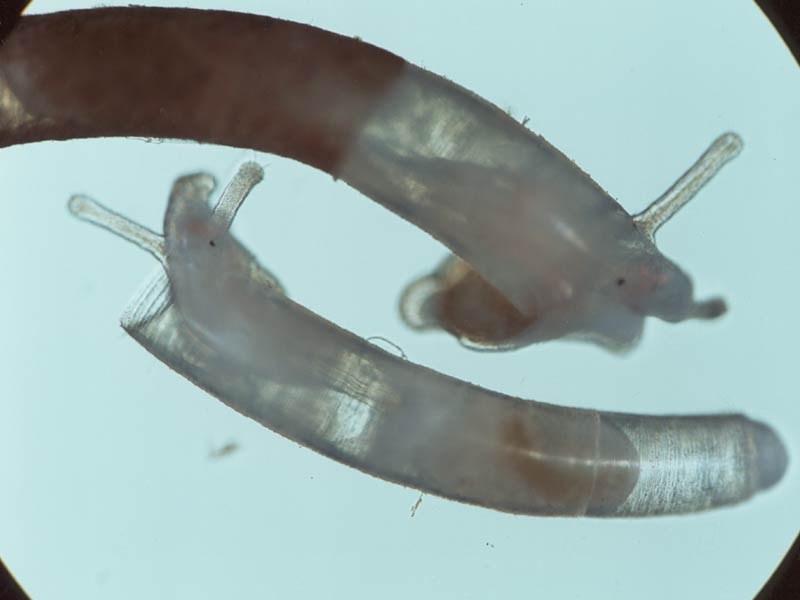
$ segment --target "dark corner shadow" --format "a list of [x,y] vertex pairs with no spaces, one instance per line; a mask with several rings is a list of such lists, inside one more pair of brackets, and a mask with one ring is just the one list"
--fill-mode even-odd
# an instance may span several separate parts
[[15,26],[27,6],[31,0],[0,0],[0,45],[2,43]]
[[[30,2],[30,0],[0,0],[0,46],[16,25],[20,18],[24,10]],[[8,570],[2,560],[0,560],[0,600],[28,600],[30,599]]]
[[754,600],[787,600],[800,598],[800,533],[770,578],[764,585]]
[[0,600],[30,600],[28,596],[14,578],[12,574],[9,572],[4,563],[0,559]]
[[[755,600],[771,600],[800,599],[800,533],[779,565],[757,595]],[[800,65],[800,2],[796,0],[754,0],[759,7],[780,35],[798,63]]]

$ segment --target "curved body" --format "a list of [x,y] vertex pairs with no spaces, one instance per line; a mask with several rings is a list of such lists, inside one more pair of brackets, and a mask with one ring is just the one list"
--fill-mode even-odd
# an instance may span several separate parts
[[738,502],[781,479],[788,459],[780,441],[769,427],[736,414],[689,417],[652,417],[567,408],[509,397],[455,379],[394,356],[319,317],[287,298],[268,271],[227,231],[234,213],[263,172],[253,163],[244,166],[213,212],[207,203],[214,180],[205,174],[182,177],[174,186],[164,222],[164,240],[82,196],[71,199],[70,209],[78,216],[112,230],[152,253],[164,265],[139,293],[123,316],[123,328],[156,357],[231,407],[275,431],[317,451],[370,474],[442,496],[500,510],[533,515],[639,516],[690,512]]
[[25,17],[0,51],[0,146],[39,140],[100,136],[139,136],[188,139],[256,149],[297,159],[343,180],[439,239],[463,261],[460,268],[467,276],[425,278],[405,294],[404,313],[412,327],[440,326],[483,348],[507,348],[567,336],[592,340],[612,349],[627,349],[638,341],[645,315],[654,315],[670,321],[717,316],[725,309],[721,303],[695,303],[689,278],[657,250],[648,231],[564,155],[501,110],[451,82],[366,43],[308,26],[260,16],[216,11],[133,7],[96,9]]

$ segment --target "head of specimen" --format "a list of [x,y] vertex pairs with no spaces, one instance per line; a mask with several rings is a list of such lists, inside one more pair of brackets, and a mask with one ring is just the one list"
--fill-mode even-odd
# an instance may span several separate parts
[[[505,295],[490,281],[491,276],[454,255],[449,256],[434,271],[415,280],[404,289],[400,303],[401,315],[406,324],[417,330],[442,329],[451,333],[464,345],[478,350],[509,350],[546,340],[566,338],[590,341],[612,351],[628,351],[640,341],[645,317],[652,316],[674,324],[689,319],[714,319],[726,313],[726,303],[719,297],[702,300],[694,299],[692,281],[686,273],[659,251],[655,244],[655,233],[710,180],[724,164],[740,152],[743,143],[737,134],[727,133],[719,137],[688,171],[660,197],[639,214],[629,215],[617,205],[582,230],[583,237],[572,245],[581,247],[581,254],[563,255],[538,273],[545,273],[530,285],[533,302],[524,306]],[[561,230],[566,238],[575,238],[575,231],[560,223],[553,231]]]

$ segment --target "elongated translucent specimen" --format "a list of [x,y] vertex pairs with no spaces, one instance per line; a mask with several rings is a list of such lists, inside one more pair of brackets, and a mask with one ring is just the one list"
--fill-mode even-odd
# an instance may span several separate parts
[[213,211],[207,203],[214,184],[212,176],[198,173],[176,181],[165,217],[163,252],[152,240],[152,233],[80,195],[69,201],[72,213],[112,230],[158,257],[166,267],[150,279],[123,315],[122,327],[156,357],[236,410],[284,436],[367,473],[442,496],[500,510],[535,515],[639,516],[696,511],[738,502],[779,481],[786,467],[786,454],[776,434],[765,425],[736,414],[693,417],[650,417],[567,408],[510,397],[466,383],[394,356],[319,317],[287,298],[271,276],[227,230],[235,210],[261,175],[258,166],[247,163]]
[[[683,176],[649,207],[629,221],[600,218],[603,193],[592,187],[573,191],[571,198],[584,205],[571,219],[569,227],[559,222],[566,210],[561,206],[540,206],[534,218],[528,211],[519,212],[519,202],[503,209],[502,224],[489,239],[487,255],[473,255],[474,249],[467,247],[460,256],[475,265],[485,264],[493,275],[491,283],[465,261],[452,254],[432,272],[410,283],[401,296],[400,307],[404,322],[416,330],[443,329],[458,337],[463,345],[482,350],[501,350],[517,348],[536,342],[565,337],[593,341],[615,352],[632,349],[641,336],[645,315],[654,314],[668,321],[717,318],[727,310],[724,301],[718,298],[697,302],[693,301],[691,280],[658,252],[654,245],[654,233],[694,196],[730,160],[740,153],[743,141],[735,133],[722,134]],[[509,288],[516,269],[525,269],[530,289],[528,309],[521,309],[498,291]],[[519,266],[505,265],[507,270],[494,268],[498,248],[509,246],[522,249]],[[558,163],[551,168],[564,167],[564,171],[548,174],[546,167],[539,170],[536,177],[523,174],[522,179],[570,180],[575,165]],[[549,237],[566,235],[572,243],[571,251],[553,255],[548,249],[560,246]],[[526,172],[539,158],[526,158],[518,168]],[[507,152],[516,157],[524,151],[512,146]],[[478,220],[479,206],[465,222]],[[460,205],[470,192],[458,190]],[[583,231],[596,231],[592,242]],[[408,186],[408,176],[394,175]],[[428,191],[428,195],[448,196],[438,191]],[[507,213],[519,214],[518,218],[509,219]],[[473,146],[453,143],[451,147]]]
[[472,346],[488,349],[512,348],[538,341],[564,337],[588,339],[616,351],[630,348],[638,341],[646,315],[675,322],[690,318],[713,318],[725,312],[722,300],[695,302],[689,277],[658,251],[651,237],[656,228],[690,197],[719,166],[738,151],[739,137],[728,133],[700,169],[642,214],[633,218],[573,162],[500,109],[455,84],[368,44],[302,24],[239,13],[134,7],[64,12],[24,18],[0,50],[0,146],[37,140],[116,135],[190,139],[258,149],[294,158],[338,177],[442,241],[456,256],[404,293],[404,316],[416,328],[442,326]]

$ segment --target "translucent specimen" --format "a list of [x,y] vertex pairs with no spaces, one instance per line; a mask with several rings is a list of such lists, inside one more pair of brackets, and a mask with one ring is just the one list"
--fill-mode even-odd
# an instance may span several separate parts
[[[498,350],[559,337],[580,337],[614,350],[631,348],[639,338],[645,316],[651,315],[674,322],[689,318],[714,318],[725,310],[721,300],[694,302],[689,277],[655,248],[651,233],[683,200],[666,198],[635,220],[564,154],[495,106],[446,79],[409,64],[401,58],[368,44],[302,24],[241,13],[121,6],[25,17],[0,50],[0,146],[39,140],[99,136],[134,136],[190,139],[262,150],[294,158],[338,177],[442,241],[461,260],[451,259],[404,293],[404,313],[412,327],[442,326],[472,346]],[[737,136],[725,135],[707,163],[708,174],[738,150]],[[702,176],[678,194],[687,199]]]
[[[481,218],[502,220],[481,250],[494,245],[502,248],[487,251],[496,258],[509,247],[520,249],[520,264],[496,268],[497,262],[477,252],[477,246],[465,247],[460,258],[451,254],[433,272],[410,283],[401,296],[400,309],[405,323],[416,330],[443,329],[457,336],[463,345],[482,350],[506,350],[541,341],[565,337],[593,341],[613,351],[628,351],[639,341],[647,314],[674,322],[690,318],[713,319],[727,311],[724,301],[718,298],[698,302],[693,300],[691,280],[673,263],[660,254],[654,244],[655,232],[695,195],[743,147],[740,137],[732,132],[718,137],[696,163],[668,190],[640,214],[630,217],[613,207],[595,187],[554,195],[555,203],[539,202],[535,215],[528,205],[538,202],[538,192],[512,197],[500,208],[505,214],[497,218],[484,205],[462,219],[467,224]],[[520,178],[534,181],[539,178],[560,181],[563,188],[572,186],[574,164],[555,163],[567,172],[549,174],[546,168]],[[507,289],[529,285],[529,291],[517,296],[522,310],[497,289]],[[454,191],[459,207],[463,207],[473,185]],[[497,288],[463,259],[469,259],[473,265],[483,264]],[[527,171],[538,158],[525,157],[518,168]],[[512,146],[508,153],[517,156],[523,151]],[[442,197],[448,194],[433,190],[428,195]],[[515,273],[524,272],[527,276],[515,282]],[[472,194],[476,202],[485,195]],[[514,178],[510,174],[504,185]]]
[[257,165],[248,162],[228,187],[213,212],[208,203],[215,181],[204,173],[179,178],[173,188],[164,222],[164,239],[83,196],[72,197],[69,206],[74,215],[109,229],[153,254],[164,265],[147,283],[122,316],[124,329],[163,362],[236,410],[275,431],[332,458],[376,476],[442,496],[500,510],[535,515],[639,516],[696,511],[738,502],[778,482],[785,471],[787,459],[783,445],[770,427],[737,414],[696,416],[642,416],[568,408],[519,399],[483,389],[397,357],[319,317],[287,298],[270,273],[227,231],[234,213],[263,173]]

